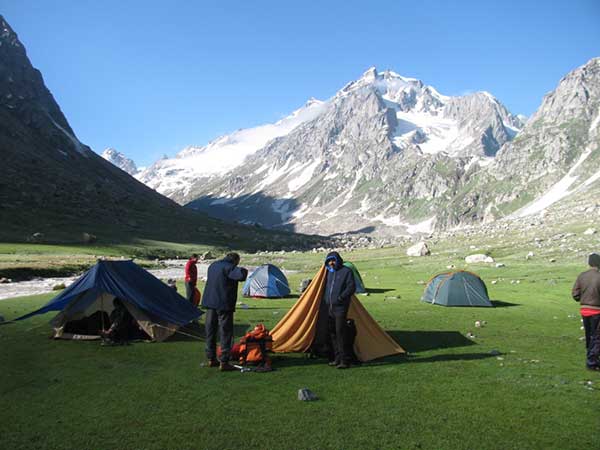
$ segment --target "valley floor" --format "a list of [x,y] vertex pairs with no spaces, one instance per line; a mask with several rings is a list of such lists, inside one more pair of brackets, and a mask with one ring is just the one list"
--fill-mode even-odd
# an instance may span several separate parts
[[[13,449],[95,449],[302,448],[495,449],[567,449],[598,448],[597,426],[600,420],[600,375],[584,369],[584,344],[577,304],[569,296],[575,276],[585,268],[585,261],[576,251],[567,256],[558,250],[536,248],[534,258],[526,260],[528,237],[519,246],[475,237],[432,244],[433,256],[409,259],[399,247],[342,253],[358,266],[371,295],[359,297],[371,314],[410,354],[404,357],[391,357],[342,372],[327,366],[326,361],[307,359],[303,354],[275,355],[273,373],[223,373],[204,367],[203,342],[182,336],[160,344],[137,343],[123,347],[102,347],[96,342],[50,341],[49,315],[0,327],[0,374],[2,447]],[[450,265],[478,272],[486,282],[496,308],[446,308],[419,302],[425,281]],[[297,299],[275,300],[239,299],[249,307],[236,311],[236,337],[258,322],[273,327]],[[323,254],[242,255],[242,264],[257,265],[267,260],[287,269],[300,271],[290,276],[290,284],[295,292],[302,278],[312,277],[322,261]],[[9,320],[46,302],[53,294],[0,301],[0,314]],[[505,267],[489,264],[465,266],[464,256],[481,251],[490,254]],[[320,398],[315,402],[298,402],[297,390],[306,386]],[[485,327],[475,328],[475,321],[486,321]]]

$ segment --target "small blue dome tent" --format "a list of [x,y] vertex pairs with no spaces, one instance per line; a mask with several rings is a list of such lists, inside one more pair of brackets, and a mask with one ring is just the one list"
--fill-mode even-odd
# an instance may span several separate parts
[[485,284],[478,275],[467,271],[455,271],[437,274],[428,283],[421,299],[422,301],[443,306],[473,306],[492,307],[493,305],[489,298],[487,288]]
[[290,294],[290,290],[288,280],[279,268],[271,264],[266,264],[256,268],[254,272],[247,278],[242,290],[242,294],[247,297],[276,298],[284,297]]
[[99,312],[109,314],[113,309],[113,299],[119,298],[140,327],[154,340],[161,341],[172,335],[179,327],[187,324],[198,318],[203,313],[174,290],[148,272],[131,261],[100,261],[71,285],[41,308],[16,319],[21,320],[51,311],[59,311],[58,315],[50,322],[55,329],[55,338],[86,339],[94,336],[80,337],[65,332],[65,327],[69,322],[83,319]]

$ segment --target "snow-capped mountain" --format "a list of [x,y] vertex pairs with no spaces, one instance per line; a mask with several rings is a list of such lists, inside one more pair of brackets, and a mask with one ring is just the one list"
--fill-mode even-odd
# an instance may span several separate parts
[[178,201],[226,219],[261,223],[269,227],[290,226],[297,230],[323,233],[354,230],[369,227],[378,229],[403,227],[411,231],[428,230],[434,225],[436,208],[454,195],[465,179],[464,174],[490,162],[500,147],[513,138],[522,126],[521,120],[509,113],[503,105],[487,92],[458,97],[446,96],[417,79],[404,77],[390,71],[379,73],[372,67],[359,79],[348,84],[327,101],[320,102],[313,115],[277,138],[264,143],[247,156],[242,168],[239,161],[225,176],[204,177],[199,181],[188,180],[177,190],[178,176],[172,176],[170,196]]
[[[600,90],[599,61],[598,57],[563,78],[555,91],[546,96],[539,110],[530,119],[512,114],[487,91],[461,96],[446,96],[419,80],[372,68],[325,101],[314,103],[308,115],[306,106],[290,116],[303,116],[279,135],[266,137],[244,151],[228,148],[225,167],[186,169],[177,160],[191,157],[207,158],[206,153],[220,161],[222,144],[269,126],[239,131],[200,149],[183,151],[176,159],[159,161],[146,181],[180,202],[218,217],[273,227],[288,227],[305,232],[331,233],[353,231],[385,233],[422,232],[497,219],[513,213],[520,216],[537,212],[567,195],[595,184],[599,180]],[[194,160],[187,159],[187,165],[194,168]]]
[[128,158],[122,153],[113,148],[107,148],[102,152],[101,156],[106,160],[127,173],[133,176],[137,174],[139,171],[135,163],[132,159]]
[[509,215],[520,217],[544,212],[547,208],[567,197],[599,187],[600,169],[600,58],[595,58],[574,70],[561,79],[556,89],[545,96],[541,105],[516,138],[502,147],[493,163],[471,181],[469,189],[462,192],[448,207],[449,214],[444,219],[451,225],[467,222],[469,218],[476,221],[491,221]]
[[188,147],[184,149],[174,158],[163,158],[137,175],[138,179],[159,192],[172,198],[181,203],[193,200],[187,196],[195,185],[201,184],[206,178],[219,176],[241,165],[245,158],[253,154],[271,140],[286,135],[298,126],[317,117],[324,107],[324,103],[315,99],[310,99],[305,105],[288,116],[273,124],[267,124],[253,128],[239,130],[229,135],[220,137],[202,147]]

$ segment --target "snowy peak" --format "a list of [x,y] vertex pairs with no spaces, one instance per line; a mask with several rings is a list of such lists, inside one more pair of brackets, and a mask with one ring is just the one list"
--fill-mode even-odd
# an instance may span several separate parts
[[106,160],[127,173],[133,176],[138,173],[138,169],[135,163],[132,159],[128,158],[122,153],[113,148],[107,148],[102,152],[101,156]]
[[191,146],[185,148],[173,158],[161,159],[135,177],[160,192],[179,201],[184,201],[195,183],[203,179],[223,175],[241,164],[248,157],[256,152],[274,139],[283,137],[302,124],[318,117],[326,107],[326,103],[313,98],[307,101],[305,105],[275,123],[262,125],[252,128],[238,130],[228,135],[222,136],[201,147]]

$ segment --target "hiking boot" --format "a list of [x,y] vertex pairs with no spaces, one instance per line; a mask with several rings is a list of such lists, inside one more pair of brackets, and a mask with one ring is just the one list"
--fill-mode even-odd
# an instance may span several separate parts
[[209,359],[207,365],[207,366],[211,368],[218,367],[219,367],[220,364],[219,364],[218,360],[214,359]]
[[334,361],[329,361],[328,364],[330,366],[336,366],[336,367],[340,364],[339,361],[333,360]]
[[596,371],[600,371],[600,366],[586,366],[587,370]]
[[227,362],[222,362],[221,364],[220,362],[220,366],[219,370],[222,372],[232,371],[236,371],[238,370]]
[[350,363],[342,362],[335,367],[338,369],[347,369],[351,367]]

